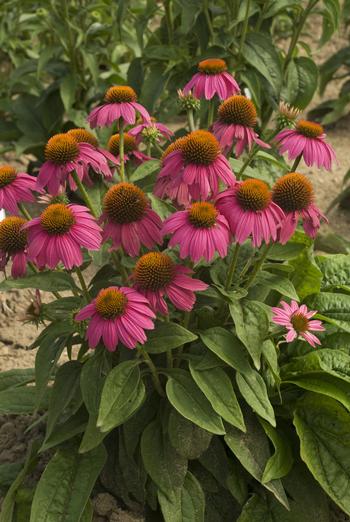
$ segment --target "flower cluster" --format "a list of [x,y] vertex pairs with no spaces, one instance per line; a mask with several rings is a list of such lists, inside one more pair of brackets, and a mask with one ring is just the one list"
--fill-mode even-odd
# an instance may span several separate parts
[[[238,179],[231,168],[229,157],[232,151],[238,159],[245,149],[251,152],[253,147],[271,148],[275,142],[280,153],[288,152],[291,160],[303,157],[307,165],[317,164],[329,169],[335,158],[334,151],[326,142],[322,127],[317,124],[300,120],[295,123],[295,127],[279,132],[271,144],[264,142],[257,133],[258,113],[253,101],[243,95],[235,79],[228,73],[226,63],[220,59],[208,59],[199,63],[197,72],[181,92],[184,107],[192,114],[202,100],[218,101],[217,118],[208,130],[191,128],[189,132],[173,140],[161,154],[160,169],[155,181],[152,196],[125,177],[124,165],[136,166],[150,160],[152,150],[156,153],[164,142],[173,139],[173,132],[164,125],[152,119],[145,108],[138,103],[135,91],[130,86],[113,86],[106,92],[103,104],[92,110],[87,119],[92,128],[116,125],[105,150],[92,132],[80,127],[51,137],[45,146],[45,160],[36,178],[6,165],[0,168],[0,206],[12,214],[0,223],[0,267],[3,271],[8,261],[12,259],[12,277],[25,275],[27,262],[33,270],[54,269],[62,265],[68,270],[76,270],[81,281],[84,250],[98,251],[105,242],[120,271],[126,255],[131,257],[123,267],[123,286],[107,286],[92,297],[85,285],[85,296],[89,301],[75,316],[75,321],[89,321],[86,333],[90,348],[94,348],[101,343],[110,351],[115,351],[119,342],[131,349],[147,340],[145,331],[153,329],[156,314],[167,315],[170,307],[189,313],[196,302],[196,292],[207,290],[207,283],[193,276],[194,264],[211,263],[216,257],[227,258],[233,242],[237,247],[250,239],[254,248],[278,242],[284,244],[291,239],[301,218],[306,235],[314,238],[325,217],[315,204],[312,183],[302,174],[292,171],[278,179],[272,189],[261,179],[250,178]],[[274,322],[287,328],[286,340],[290,342],[300,335],[313,346],[320,342],[310,331],[324,329],[318,320],[309,321],[315,313],[293,301],[290,305],[282,301],[282,308],[274,308]],[[102,211],[97,213],[86,188],[97,182],[105,188],[101,203]],[[157,198],[170,200],[176,210],[163,220],[152,204]],[[35,191],[46,205],[38,217],[31,218],[22,204],[35,202]],[[70,202],[68,191],[75,192],[84,199],[85,205]],[[296,119],[299,112],[289,108],[290,116]],[[26,217],[19,217],[20,210]]]

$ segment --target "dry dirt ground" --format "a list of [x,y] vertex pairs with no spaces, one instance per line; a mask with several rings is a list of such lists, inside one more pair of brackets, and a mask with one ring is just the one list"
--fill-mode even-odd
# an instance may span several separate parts
[[[39,329],[31,324],[24,324],[23,317],[26,309],[29,305],[33,296],[29,291],[13,291],[0,294],[0,371],[34,366],[35,352],[26,350],[38,334]],[[331,173],[299,167],[300,171],[309,175],[315,187],[316,201],[322,210],[326,210],[330,202],[341,190],[343,177],[350,167],[350,140],[349,136],[350,116],[340,121],[327,131],[327,138],[336,150],[338,162]],[[26,428],[31,422],[30,418],[3,416],[0,420],[0,464],[14,461],[25,453],[28,440],[24,432]],[[123,511],[117,504],[114,498],[107,494],[97,495],[94,500],[95,522],[135,522],[141,518]],[[347,45],[348,39],[343,28],[323,49],[317,49],[316,41],[320,30],[320,22],[316,17],[312,22],[312,31],[307,29],[307,33],[315,36],[306,36],[314,51],[314,58],[319,65],[337,50]],[[350,212],[336,207],[329,217],[330,221],[329,229],[350,240]],[[336,97],[339,90],[339,82],[329,85],[323,99]],[[343,514],[334,514],[334,522],[346,521],[350,519]],[[316,95],[310,108],[317,105],[321,99]],[[44,294],[42,299],[46,300],[50,297]]]

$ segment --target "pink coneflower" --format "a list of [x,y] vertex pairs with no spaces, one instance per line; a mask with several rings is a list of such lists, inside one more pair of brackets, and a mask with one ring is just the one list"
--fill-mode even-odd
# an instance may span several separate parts
[[288,331],[285,337],[287,342],[291,342],[300,336],[309,343],[313,348],[321,344],[320,340],[310,332],[315,331],[324,331],[325,329],[320,320],[310,320],[318,311],[308,311],[306,305],[301,305],[300,308],[296,301],[292,300],[290,305],[283,301],[281,301],[282,308],[278,307],[273,307],[272,310],[274,314],[272,321],[276,324],[284,326]]
[[141,143],[143,139],[147,142],[158,142],[163,138],[166,140],[170,140],[174,134],[170,129],[163,124],[158,122],[153,118],[151,118],[151,121],[140,124],[129,130],[128,133],[131,136],[135,137],[137,144]]
[[119,342],[123,343],[127,348],[132,349],[139,343],[144,344],[147,339],[144,329],[154,329],[153,319],[155,315],[150,308],[147,299],[142,295],[133,289],[125,287],[114,287],[114,286],[100,291],[96,298],[76,315],[75,320],[82,321],[91,318],[88,326],[86,335],[91,348],[95,348],[101,339],[108,351],[113,352],[115,351]]
[[209,131],[197,130],[178,140],[177,147],[162,159],[162,168],[158,176],[154,191],[157,196],[162,197],[167,196],[181,205],[186,205],[192,200],[205,200],[219,192],[219,180],[226,186],[232,186],[236,180],[228,162],[221,152],[219,144],[215,137]]
[[149,252],[141,257],[137,263],[133,275],[134,287],[147,298],[153,310],[165,315],[168,313],[168,307],[163,296],[167,296],[176,308],[185,311],[191,311],[194,305],[196,298],[194,292],[204,290],[209,286],[200,280],[194,279],[189,276],[192,272],[189,268],[175,264],[173,260],[166,254],[161,252]]
[[326,217],[313,202],[314,198],[313,188],[311,183],[304,175],[297,173],[289,173],[278,179],[273,188],[273,200],[284,212],[286,217],[279,232],[279,240],[283,245],[288,241],[295,231],[300,216],[302,219],[305,233],[314,239],[321,225],[321,220],[328,222]]
[[106,159],[99,151],[88,143],[84,142],[78,143],[74,137],[67,133],[65,134],[57,134],[50,138],[45,148],[45,155],[46,159],[45,163],[41,166],[37,180],[37,187],[41,190],[47,186],[49,191],[52,195],[58,195],[61,185],[65,186],[68,179],[72,191],[77,189],[76,185],[71,175],[74,170],[82,181],[86,176],[90,167],[94,171],[108,177],[112,175]]
[[304,120],[300,120],[296,125],[295,129],[285,129],[276,135],[275,140],[278,144],[279,152],[282,154],[288,151],[288,159],[292,160],[302,155],[307,167],[316,164],[319,168],[323,166],[326,170],[330,171],[332,166],[332,162],[336,161],[335,150],[325,140],[326,135],[322,126],[316,123]]
[[27,258],[27,232],[22,228],[26,221],[25,219],[17,216],[10,216],[0,222],[0,269],[3,270],[10,259],[12,260],[11,274],[13,278],[24,276],[26,272]]
[[169,244],[170,247],[180,245],[180,256],[182,259],[189,257],[194,262],[198,262],[202,257],[208,262],[212,260],[216,251],[222,257],[226,256],[229,243],[230,243],[230,231],[228,223],[225,217],[221,215],[212,203],[205,202],[192,203],[191,207],[183,211],[176,212],[166,219],[162,228],[163,235],[172,234]]
[[259,139],[258,134],[254,131],[257,121],[257,114],[256,109],[252,101],[243,95],[235,95],[225,100],[220,106],[218,110],[218,120],[213,125],[213,131],[220,143],[220,145],[225,152],[228,152],[235,143],[235,153],[238,158],[241,154],[246,146],[250,150],[254,142],[261,147],[266,148],[271,148],[268,144]]
[[32,202],[36,201],[31,191],[35,190],[36,182],[35,178],[23,172],[17,172],[15,168],[10,165],[0,166],[0,209],[4,209],[13,214],[18,214],[19,210],[18,207],[18,203],[23,202]]
[[71,269],[75,266],[80,266],[83,261],[83,256],[81,251],[81,247],[85,247],[89,250],[98,250],[101,245],[101,230],[94,219],[90,214],[86,207],[72,204],[66,205],[62,203],[55,203],[50,205],[42,212],[40,216],[26,223],[23,228],[28,230],[28,256],[32,260],[40,267],[48,266],[50,269],[54,269],[61,261],[67,269]]
[[161,244],[162,238],[160,230],[162,225],[160,217],[151,209],[149,200],[141,189],[130,183],[122,182],[115,185],[109,189],[104,198],[103,205],[103,213],[99,221],[106,221],[103,232],[103,240],[112,239],[113,248],[118,248],[121,246],[127,254],[133,257],[138,255],[142,244],[148,248],[152,248],[157,244]]
[[[130,133],[124,133],[124,161],[125,163],[131,160],[137,165],[149,160],[152,158],[138,150],[136,139],[135,137],[130,135]],[[118,165],[120,165],[120,134],[117,133],[111,136],[108,142],[108,149],[114,158],[114,162]]]
[[198,71],[186,85],[183,89],[183,93],[187,94],[192,90],[195,97],[210,100],[217,94],[219,98],[223,100],[230,96],[240,92],[239,86],[233,76],[227,72],[227,66],[225,61],[221,59],[206,59],[198,63]]
[[238,243],[242,244],[248,237],[252,236],[252,242],[254,247],[260,247],[262,242],[268,243],[277,239],[279,230],[285,217],[284,213],[280,207],[272,201],[271,193],[266,183],[257,179],[248,179],[242,182],[237,182],[236,186],[219,194],[216,199],[216,205],[219,210],[226,218],[230,226],[231,231]]
[[136,120],[136,113],[139,113],[143,120],[144,121],[150,121],[150,116],[148,112],[141,104],[137,103],[137,96],[134,90],[128,86],[113,86],[108,89],[105,95],[105,103],[98,107],[92,110],[87,119],[90,124],[91,128],[109,126],[119,119],[123,120],[126,124],[133,125]]

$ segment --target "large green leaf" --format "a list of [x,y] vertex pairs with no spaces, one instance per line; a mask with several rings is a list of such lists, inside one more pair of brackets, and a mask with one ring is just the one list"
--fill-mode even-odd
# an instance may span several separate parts
[[288,263],[294,267],[294,272],[292,276],[292,281],[300,299],[304,299],[307,296],[319,292],[321,287],[322,274],[319,269],[308,252],[304,252],[298,256],[300,257],[290,260]]
[[159,322],[156,324],[156,328],[148,333],[147,341],[144,346],[145,350],[150,353],[160,353],[168,351],[181,346],[186,343],[191,342],[197,339],[197,336],[180,325],[172,322]]
[[122,424],[135,413],[142,404],[145,398],[145,388],[140,374],[139,365],[139,361],[132,360],[123,362],[114,368],[108,375],[104,384],[99,411],[97,425],[102,432],[106,432]]
[[148,160],[150,161],[146,161],[134,170],[130,176],[129,181],[133,183],[137,182],[154,173],[160,168],[160,164],[159,160]]
[[245,431],[245,426],[242,412],[230,379],[226,373],[222,368],[213,368],[206,370],[197,370],[195,365],[191,360],[190,367],[191,375],[198,386],[210,402],[213,408],[225,421],[242,430]]
[[41,477],[34,494],[30,522],[77,522],[82,516],[92,490],[106,460],[106,452],[103,445],[81,456],[76,446],[71,445],[58,451],[50,461]]
[[350,384],[324,372],[317,373],[316,373],[302,375],[291,378],[286,381],[286,383],[294,384],[306,390],[325,395],[330,397],[338,401],[350,412]]
[[181,494],[181,508],[182,522],[204,522],[205,508],[205,495],[199,482],[192,473],[188,471],[186,475]]
[[267,423],[261,419],[260,421],[267,436],[268,436],[274,447],[275,452],[269,459],[266,464],[263,475],[262,480],[263,483],[286,476],[290,471],[293,465],[293,457],[291,447],[285,434],[282,435],[279,431],[273,428]]
[[333,399],[313,393],[309,393],[299,400],[294,415],[294,422],[300,441],[300,449],[302,458],[315,478],[331,498],[349,515],[350,511],[350,414]]
[[269,318],[265,308],[257,301],[246,300],[238,301],[238,300],[229,304],[231,316],[235,324],[236,334],[245,346],[251,356],[256,368],[259,369],[261,364],[260,359],[261,357],[262,345],[269,331]]
[[267,35],[255,32],[251,32],[247,35],[243,51],[243,55],[246,61],[260,73],[266,79],[273,89],[276,94],[278,94],[281,86],[282,76],[281,62],[275,46]]
[[174,408],[169,415],[169,430],[168,430],[170,442],[179,454],[188,459],[197,459],[208,447],[212,438],[212,434],[201,428],[178,413]]
[[[245,415],[245,421],[247,428],[246,434],[233,427],[229,428],[225,437],[225,441],[227,445],[235,455],[245,469],[258,481],[262,482],[264,471],[268,460],[270,456],[269,442],[262,428],[254,414],[247,411]],[[283,488],[281,481],[278,479],[263,484],[265,488],[272,492],[279,502],[283,505],[288,508],[288,501]]]
[[16,279],[6,279],[0,283],[0,290],[19,289],[24,289],[31,288],[46,291],[59,291],[77,289],[77,287],[71,275],[65,272],[58,272],[49,271],[45,272],[40,272],[40,274],[30,275]]
[[343,285],[350,286],[350,262],[349,255],[343,254],[335,254],[331,255],[323,256],[319,256],[315,259],[318,265],[323,274],[322,289],[325,290],[330,289],[334,287],[342,287]]
[[237,372],[236,379],[239,390],[246,401],[256,413],[269,422],[272,426],[276,426],[276,423],[274,411],[268,396],[266,385],[263,379],[259,373],[253,369],[250,369],[250,371],[243,374]]
[[350,383],[350,355],[342,351],[335,349],[333,350],[324,348],[307,354],[303,356],[294,358],[287,364],[282,366],[281,371],[283,379],[287,380],[296,376],[308,375],[312,373],[319,373],[322,371],[333,375]]
[[[297,301],[299,300],[298,294],[297,294],[293,284],[288,278],[284,277],[279,274],[273,274],[265,271],[261,271],[258,275],[257,279],[257,283],[263,284],[271,289],[276,291],[283,296],[288,297]],[[280,265],[284,267],[289,265]]]
[[347,332],[350,332],[350,295],[338,293],[323,292],[310,297],[307,301],[308,306],[315,310],[318,310],[320,317],[325,321],[334,325]]
[[217,356],[231,367],[243,373],[250,371],[250,367],[246,357],[244,347],[239,339],[231,332],[221,327],[214,327],[200,333],[200,336],[204,344]]
[[220,416],[215,412],[210,403],[194,381],[189,373],[185,371],[178,371],[169,378],[167,382],[166,389],[167,397],[174,408],[182,415],[202,428],[214,434],[222,435],[226,433]]
[[289,103],[298,108],[303,109],[309,104],[317,88],[318,80],[318,68],[312,59],[307,57],[295,57],[290,61],[287,71],[287,78],[286,82],[287,88],[287,94],[286,96]]
[[32,367],[27,369],[14,369],[2,372],[0,372],[0,392],[8,388],[16,387],[18,386],[22,386],[34,380],[35,376],[34,370]]
[[[19,386],[21,387],[8,388],[0,392],[0,414],[29,414],[34,413],[38,406],[38,392],[35,386]],[[47,409],[49,398],[49,390],[46,390],[46,394],[42,398],[40,402],[40,409]]]

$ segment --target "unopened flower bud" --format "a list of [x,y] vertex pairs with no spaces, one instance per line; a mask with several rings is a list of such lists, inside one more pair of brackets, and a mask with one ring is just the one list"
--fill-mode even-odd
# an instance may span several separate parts
[[200,107],[200,100],[193,95],[191,91],[190,91],[186,94],[180,89],[177,91],[178,95],[178,102],[181,110],[184,111],[191,110],[198,111]]
[[300,114],[301,110],[283,101],[280,101],[277,117],[276,117],[278,129],[288,128],[292,128],[295,126],[295,122],[297,118]]

